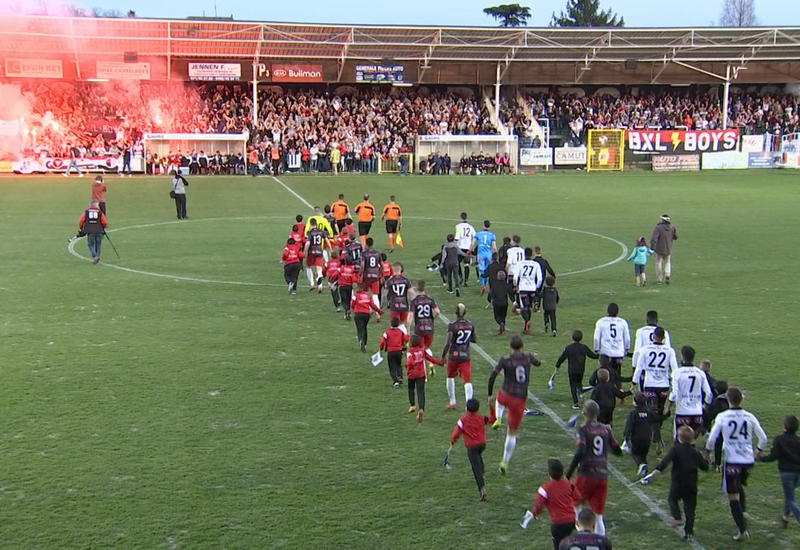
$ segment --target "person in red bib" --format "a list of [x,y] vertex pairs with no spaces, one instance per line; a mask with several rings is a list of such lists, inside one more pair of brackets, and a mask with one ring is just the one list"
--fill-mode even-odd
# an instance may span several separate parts
[[551,527],[551,534],[554,546],[554,550],[558,550],[560,542],[575,530],[575,500],[574,489],[571,483],[564,478],[564,467],[560,460],[550,459],[547,463],[550,480],[540,486],[536,494],[532,509],[528,511],[520,525],[525,530],[532,519],[537,519],[546,507],[550,517]]
[[338,276],[338,288],[340,301],[344,310],[344,316],[345,320],[350,320],[351,316],[351,309],[352,289],[354,282],[354,266],[343,262],[340,266]]
[[341,312],[341,300],[338,285],[338,279],[341,269],[341,263],[338,250],[333,250],[331,258],[325,265],[324,272],[328,279],[329,287],[336,313]]
[[485,426],[491,422],[489,417],[477,414],[480,406],[478,399],[469,399],[466,406],[467,412],[458,421],[450,437],[451,447],[463,433],[465,447],[479,491],[481,501],[485,501],[488,497],[484,477],[484,466],[481,453],[485,450],[486,445]]
[[283,251],[282,258],[284,265],[284,277],[287,284],[287,291],[291,294],[296,294],[299,275],[302,269],[302,263],[303,253],[300,245],[290,236]]
[[[406,358],[406,373],[408,392],[410,407],[408,411],[410,414],[417,413],[417,422],[422,422],[424,417],[425,401],[426,362],[430,364],[442,365],[442,363],[431,355],[429,350],[424,347],[421,336],[416,334],[410,336],[409,342],[410,346]],[[415,393],[417,398],[415,407]]]
[[379,315],[383,312],[373,301],[370,293],[366,286],[362,282],[351,298],[351,306],[357,331],[357,335],[360,346],[362,352],[366,351],[368,332],[367,333],[370,316],[374,309]]
[[379,344],[379,351],[386,351],[389,373],[393,383],[393,387],[397,389],[402,385],[402,355],[407,343],[409,342],[409,337],[405,325],[401,325],[398,319],[395,318],[391,320],[390,326],[384,333]]

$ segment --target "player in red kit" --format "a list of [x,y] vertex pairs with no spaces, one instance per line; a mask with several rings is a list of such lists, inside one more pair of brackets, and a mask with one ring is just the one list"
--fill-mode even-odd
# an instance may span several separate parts
[[403,267],[401,263],[396,263],[391,266],[392,273],[385,281],[387,302],[390,312],[390,318],[398,318],[402,324],[407,323],[408,318],[409,306],[408,293],[411,287],[411,282],[403,273]]
[[505,442],[503,458],[500,464],[500,473],[505,474],[516,444],[516,435],[523,416],[527,399],[530,373],[530,366],[541,366],[540,361],[532,354],[523,351],[524,342],[519,335],[513,335],[510,340],[510,354],[500,359],[490,375],[488,386],[488,393],[490,401],[493,391],[494,381],[499,373],[503,372],[503,384],[502,389],[499,393],[495,405],[497,419],[495,425],[499,427],[505,408],[508,408],[509,416],[507,434]]
[[336,313],[341,311],[340,307],[341,301],[338,285],[338,280],[341,267],[338,250],[333,250],[332,253],[331,259],[325,264],[324,271],[328,279],[329,287]]
[[455,375],[460,376],[463,382],[466,400],[472,399],[473,391],[471,378],[470,343],[476,343],[475,329],[472,323],[464,318],[466,307],[463,303],[458,303],[455,309],[456,320],[448,326],[447,340],[442,352],[442,360],[447,359],[446,367],[447,373],[447,379],[446,384],[449,401],[446,409],[456,409]]
[[467,411],[458,421],[450,437],[451,447],[463,433],[465,447],[480,494],[480,501],[488,500],[484,477],[484,466],[481,453],[485,450],[486,443],[485,426],[491,422],[488,416],[478,414],[479,404],[478,399],[468,399],[466,407]]
[[296,243],[294,239],[290,237],[283,251],[282,258],[284,265],[284,275],[287,285],[287,293],[296,294],[298,278],[302,268],[302,262],[303,254],[298,243]]
[[[414,318],[414,333],[420,336],[423,348],[429,352],[432,346],[434,334],[434,320],[439,314],[439,309],[434,299],[425,292],[425,281],[418,281],[417,288],[417,294],[411,302],[410,308]],[[435,371],[431,365],[428,369],[428,376],[435,376]]]
[[571,483],[563,477],[564,473],[564,467],[560,460],[550,459],[547,463],[550,480],[540,486],[536,494],[532,510],[528,511],[520,525],[525,530],[533,518],[538,518],[542,511],[546,508],[550,517],[551,525],[551,534],[554,546],[554,550],[558,550],[560,542],[574,531],[575,516],[574,505],[574,489]]
[[304,250],[304,254],[306,259],[306,274],[310,284],[310,292],[317,288],[320,294],[323,288],[322,284],[323,280],[323,252],[329,243],[323,232],[317,228],[316,220],[312,218],[309,221],[310,228],[306,235],[306,241]]
[[585,421],[578,431],[577,449],[566,475],[569,479],[577,466],[578,474],[574,482],[576,493],[576,504],[582,504],[587,501],[590,508],[596,515],[595,532],[600,535],[605,535],[605,526],[603,516],[607,493],[608,479],[607,454],[609,450],[617,456],[621,456],[622,452],[609,427],[597,421],[599,413],[599,406],[594,400],[587,400],[583,410]]
[[[410,413],[418,412],[416,418],[418,422],[422,422],[424,417],[425,401],[426,362],[438,365],[442,365],[442,363],[433,357],[430,353],[423,345],[421,335],[415,334],[410,336],[410,346],[407,354],[406,363],[406,374],[410,407],[408,411]],[[415,407],[415,390],[416,394],[418,407]]]
[[341,303],[345,313],[344,316],[346,320],[350,320],[351,312],[351,302],[354,279],[354,266],[343,262],[340,266],[338,277],[338,289]]
[[[362,255],[363,261],[363,266],[361,280],[370,291],[376,307],[380,308],[380,285],[383,275],[383,263],[380,252],[372,248],[373,244],[372,238],[366,237],[366,247],[363,251]],[[375,321],[380,322],[380,317],[378,314]]]
[[351,306],[357,331],[358,340],[360,344],[361,352],[366,351],[368,333],[367,332],[369,320],[372,310],[376,311],[379,315],[383,311],[373,302],[372,297],[365,285],[361,283],[351,299]]
[[391,325],[384,333],[379,344],[379,350],[387,352],[387,360],[390,377],[392,378],[394,388],[399,388],[402,382],[402,356],[409,338],[405,325],[400,325],[399,319],[393,318],[390,323]]

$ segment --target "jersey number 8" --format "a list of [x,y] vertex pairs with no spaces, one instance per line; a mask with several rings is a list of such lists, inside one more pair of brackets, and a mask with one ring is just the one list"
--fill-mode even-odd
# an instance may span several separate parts
[[524,366],[517,366],[515,371],[516,377],[517,382],[521,384],[525,383],[527,378],[527,374]]

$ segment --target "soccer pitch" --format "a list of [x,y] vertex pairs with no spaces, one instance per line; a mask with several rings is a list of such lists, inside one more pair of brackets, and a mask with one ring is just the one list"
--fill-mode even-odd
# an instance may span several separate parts
[[[334,312],[329,293],[308,293],[302,277],[297,296],[287,296],[278,259],[295,215],[310,212],[302,200],[321,207],[343,192],[352,208],[366,191],[379,211],[393,193],[404,212],[403,248],[389,258],[403,263],[412,280],[425,279],[444,314],[452,318],[456,300],[425,267],[464,210],[477,228],[487,218],[498,237],[519,233],[525,246],[539,245],[559,276],[558,338],[543,334],[538,314],[525,344],[545,363],[532,374],[531,391],[564,420],[572,413],[565,366],[550,393],[546,383],[572,328],[582,328],[589,346],[594,323],[614,300],[633,330],[643,325],[646,310],[657,309],[676,349],[688,344],[713,362],[713,375],[745,390],[744,407],[758,416],[770,439],[780,433],[783,415],[798,413],[800,386],[792,360],[798,351],[793,329],[800,290],[797,284],[800,195],[796,172],[754,171],[655,175],[561,173],[512,177],[285,176],[280,179],[296,196],[271,178],[188,178],[188,220],[176,221],[167,178],[106,178],[109,230],[121,260],[105,242],[99,267],[70,254],[66,243],[88,203],[91,179],[2,177],[0,302],[1,436],[0,518],[3,548],[551,548],[547,515],[524,531],[517,525],[546,475],[546,459],[556,457],[568,465],[575,443],[550,417],[525,417],[507,477],[497,471],[506,430],[489,431],[485,458],[490,501],[481,504],[461,441],[453,450],[452,473],[440,465],[459,412],[447,411],[443,369],[428,384],[425,422],[417,424],[409,413],[406,391],[393,389],[384,364],[374,369],[355,343],[355,327]],[[668,474],[635,493],[617,478],[611,477],[605,523],[615,549],[688,547],[653,509],[667,513]],[[749,547],[800,548],[800,526],[793,522],[783,531],[774,519],[783,506],[776,464],[757,464],[748,486]],[[669,213],[680,234],[673,255],[673,285],[656,287],[651,260],[648,287],[634,287],[632,266],[621,257],[641,234],[648,238],[660,214]],[[731,549],[736,530],[717,474],[701,475],[695,536],[704,549]],[[500,337],[474,282],[461,294],[481,348],[494,360],[507,352],[507,336]],[[489,360],[473,353],[473,384],[484,409]],[[628,455],[610,461],[629,480],[635,479],[635,466]],[[631,399],[615,413],[615,434],[620,438]],[[374,352],[386,323],[370,325],[369,350]],[[377,249],[387,248],[382,223],[372,225]],[[442,349],[445,325],[438,323],[434,355]],[[88,258],[85,239],[75,242],[74,253]],[[521,331],[522,319],[510,316],[509,332]],[[457,383],[459,410],[465,405],[461,382]]]

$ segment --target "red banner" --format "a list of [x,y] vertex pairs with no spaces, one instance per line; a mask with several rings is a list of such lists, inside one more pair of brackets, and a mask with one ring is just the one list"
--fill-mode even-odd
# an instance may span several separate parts
[[648,154],[664,154],[733,151],[738,151],[739,130],[735,129],[723,130],[674,131],[670,130],[655,131],[641,130],[626,130],[626,147],[630,152]]
[[322,65],[272,64],[272,82],[323,82],[323,69]]

